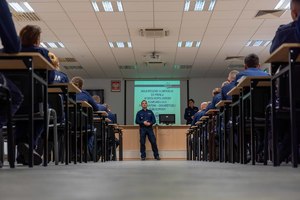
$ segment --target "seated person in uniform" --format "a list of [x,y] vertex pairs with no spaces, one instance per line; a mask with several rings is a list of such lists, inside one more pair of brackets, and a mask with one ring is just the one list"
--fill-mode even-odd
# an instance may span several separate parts
[[205,115],[205,110],[208,104],[207,102],[202,102],[200,106],[200,110],[195,114],[193,120],[191,124],[191,126],[195,126],[196,122],[200,120],[201,117]]
[[276,32],[276,34],[272,41],[272,43],[270,49],[270,53],[272,53],[283,44],[286,43],[300,43],[300,21],[298,20],[300,12],[300,0],[291,0],[290,4],[291,16],[293,20],[293,21],[289,23],[284,25],[280,25]]
[[[51,59],[49,57],[49,52],[46,48],[40,47],[41,29],[39,26],[35,25],[28,25],[24,27],[23,27],[20,32],[19,34],[20,36],[22,46],[21,48],[21,52],[37,52],[41,54],[47,61],[51,63]],[[48,75],[48,83],[53,83],[55,75],[53,74],[55,73],[54,70],[49,70]]]
[[53,76],[55,77],[50,77],[48,78],[53,81],[50,82],[55,83],[69,83],[69,79],[68,77],[65,73],[60,70],[60,64],[58,59],[55,54],[54,54],[51,52],[49,52],[48,55],[50,59],[52,64],[54,67],[55,68],[54,73],[51,73],[51,76],[55,75]]
[[[3,0],[4,1],[0,1],[0,36],[3,49],[0,49],[0,52],[9,53],[18,53],[20,50],[21,45],[20,42],[19,38],[17,35],[10,11],[7,2]],[[0,85],[3,87],[8,88],[9,91],[11,96],[11,115],[14,115],[17,110],[18,110],[20,106],[23,101],[23,96],[21,92],[13,82],[7,78],[1,73],[0,74]],[[0,132],[2,128],[2,126],[6,124],[7,118],[5,114],[4,116],[4,109],[3,105],[0,105]]]
[[93,95],[92,97],[98,105],[99,109],[99,111],[106,111],[107,113],[107,106],[103,104],[101,104],[101,100],[100,96],[96,95]]
[[222,100],[231,100],[232,98],[232,97],[227,95],[228,92],[234,87],[234,83],[233,81],[235,80],[236,76],[236,74],[240,73],[236,70],[232,70],[229,74],[227,80],[229,83],[223,87],[222,86],[221,93]]

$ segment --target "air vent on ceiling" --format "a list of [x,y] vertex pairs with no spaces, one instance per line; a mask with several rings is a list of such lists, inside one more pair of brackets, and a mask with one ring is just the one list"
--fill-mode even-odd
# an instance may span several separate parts
[[227,61],[237,61],[245,59],[244,58],[244,56],[228,56],[224,59]]
[[67,58],[59,58],[59,62],[76,62],[78,61],[74,58],[70,57],[65,57]]
[[80,70],[84,68],[81,66],[65,66],[63,67],[67,70]]
[[119,66],[119,69],[124,70],[132,70],[136,69],[136,66],[132,65],[134,66],[127,65],[125,66]]
[[242,64],[231,64],[226,68],[231,69],[243,69],[244,67],[244,65]]
[[278,18],[282,16],[285,12],[287,10],[259,10],[255,16],[255,18],[267,19]]
[[187,70],[192,69],[192,65],[174,65],[174,69],[178,69]]
[[167,30],[162,29],[164,28],[144,28],[146,29],[141,29],[139,30],[140,36],[151,38],[157,38],[164,37],[169,35],[169,31]]
[[17,21],[40,21],[40,18],[33,12],[29,12],[17,13],[13,12],[13,16],[16,20]]

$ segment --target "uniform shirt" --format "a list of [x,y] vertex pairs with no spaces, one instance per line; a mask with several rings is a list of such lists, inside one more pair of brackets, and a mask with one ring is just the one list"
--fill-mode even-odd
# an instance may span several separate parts
[[220,101],[221,101],[222,97],[220,92],[219,94],[216,94],[213,98],[210,104],[206,107],[205,112],[205,114],[208,110],[212,109],[215,109],[216,108],[216,104]]
[[63,72],[55,70],[53,70],[53,73],[49,74],[48,81],[50,83],[69,83],[69,80],[67,75]]
[[276,32],[276,33],[272,41],[272,44],[270,48],[270,53],[272,53],[284,43],[299,43],[300,41],[300,30],[299,32],[300,26],[300,21],[298,20],[285,25],[280,25]]
[[261,69],[255,68],[249,68],[245,70],[240,72],[236,75],[236,79],[233,81],[234,85],[237,85],[238,84],[238,80],[244,76],[269,76],[269,74],[265,72],[260,70]]
[[117,123],[116,119],[115,114],[110,111],[108,111],[108,116],[106,117],[112,121],[110,122],[109,123],[109,124],[113,124]]
[[157,122],[156,121],[154,114],[151,110],[145,109],[147,110],[141,109],[143,110],[138,111],[136,115],[136,119],[135,123],[140,125],[140,127],[147,127],[144,125],[144,121],[150,122],[151,123],[150,127]]
[[97,104],[98,106],[99,111],[106,111],[107,113],[107,107],[105,105],[101,104]]
[[203,111],[197,112],[194,116],[194,118],[191,124],[191,126],[194,126],[196,122],[200,120],[201,117],[205,115],[206,111],[205,113],[205,110],[201,110]]
[[198,107],[192,107],[194,108],[188,107],[185,109],[184,118],[187,122],[185,123],[187,124],[191,124],[192,120],[193,122],[192,116],[194,116],[194,114],[198,112],[199,108],[198,110]]
[[233,80],[232,82],[223,87],[222,86],[221,93],[221,99],[224,100],[232,100],[232,96],[227,95],[228,92],[234,87],[235,87]]
[[[37,52],[41,54],[49,63],[53,63],[52,62],[48,55],[49,53],[49,52],[46,48],[34,46],[35,45],[28,46],[24,46],[22,45],[21,51],[24,52]],[[48,73],[48,83],[53,83],[54,79],[53,77],[55,77],[55,70],[49,70]]]
[[6,53],[15,53],[19,52],[21,47],[20,42],[20,40],[16,32],[16,31],[12,18],[12,16],[7,3],[5,0],[1,0],[0,3],[0,36],[3,47],[5,47],[1,50]]
[[83,90],[81,90],[81,92],[76,94],[76,101],[86,101],[93,107],[93,111],[99,111],[98,105],[97,104],[92,97],[87,91]]

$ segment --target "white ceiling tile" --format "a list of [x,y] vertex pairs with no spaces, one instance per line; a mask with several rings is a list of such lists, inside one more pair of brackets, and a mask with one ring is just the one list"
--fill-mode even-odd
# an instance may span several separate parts
[[143,2],[138,1],[134,2],[122,2],[123,6],[125,12],[142,12],[153,11],[153,2]]
[[158,1],[154,3],[154,11],[157,12],[174,12],[172,11],[179,12],[183,12],[184,4],[184,2],[182,1],[178,1],[180,2],[176,1],[170,2],[162,1]]

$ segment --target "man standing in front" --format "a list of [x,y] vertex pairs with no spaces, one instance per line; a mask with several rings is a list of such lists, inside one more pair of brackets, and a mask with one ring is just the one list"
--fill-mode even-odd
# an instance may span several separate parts
[[147,102],[148,101],[144,100],[141,102],[142,110],[138,111],[136,115],[136,124],[139,124],[140,128],[140,144],[141,160],[145,160],[146,158],[146,145],[145,147],[146,139],[146,135],[147,135],[152,147],[152,152],[153,150],[154,157],[156,160],[160,160],[160,159],[156,142],[156,140],[155,136],[153,132],[152,125],[156,123],[156,120],[154,115],[152,111],[147,109]]

